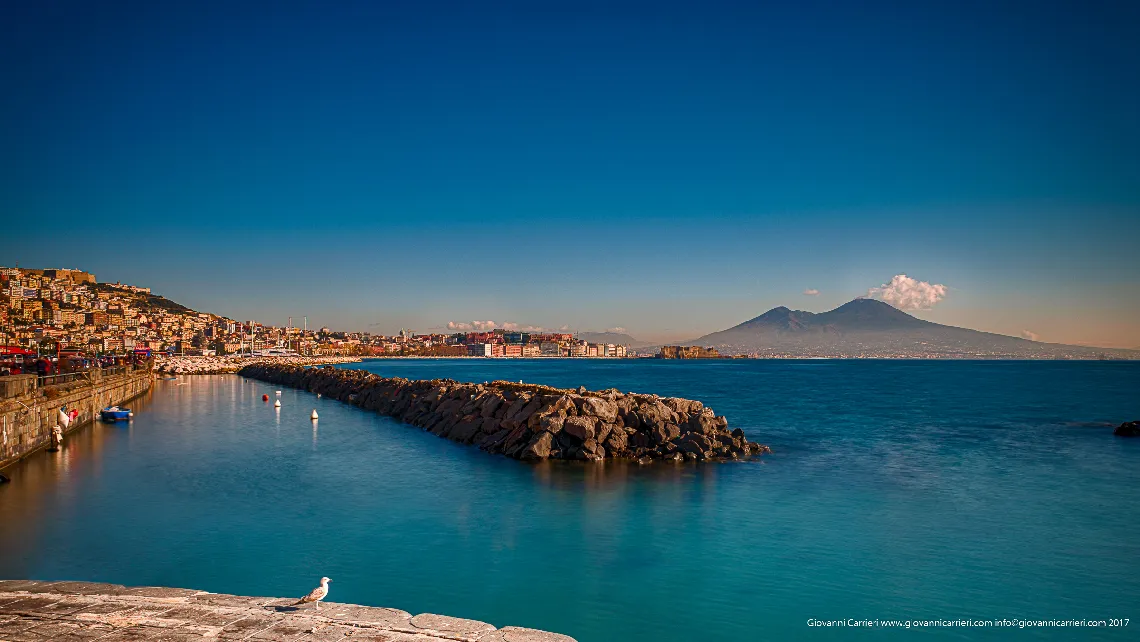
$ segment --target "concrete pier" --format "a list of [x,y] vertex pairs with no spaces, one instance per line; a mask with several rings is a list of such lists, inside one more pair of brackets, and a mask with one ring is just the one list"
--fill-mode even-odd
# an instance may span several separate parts
[[247,597],[176,588],[136,587],[84,582],[45,582],[21,580],[0,580],[0,642],[93,642],[146,641],[181,642],[206,639],[305,642],[366,641],[389,642],[576,642],[568,636],[520,627],[497,628],[489,623],[432,614],[414,615],[397,609],[324,602],[318,611],[310,605],[294,607],[297,598]]

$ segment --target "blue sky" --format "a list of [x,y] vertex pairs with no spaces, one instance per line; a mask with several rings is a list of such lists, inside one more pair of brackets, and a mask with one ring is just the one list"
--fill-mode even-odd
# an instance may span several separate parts
[[922,318],[1011,334],[1030,331],[1046,340],[1140,347],[1140,268],[1134,258],[1140,231],[1140,5],[1134,2],[458,3],[115,3],[43,2],[6,6],[1,20],[0,201],[4,240],[0,265],[85,267],[103,280],[138,283],[199,309],[282,324],[288,315],[340,328],[391,332],[479,320],[582,329],[625,328],[639,338],[689,338],[735,324],[777,305],[823,311],[903,274],[950,289]]

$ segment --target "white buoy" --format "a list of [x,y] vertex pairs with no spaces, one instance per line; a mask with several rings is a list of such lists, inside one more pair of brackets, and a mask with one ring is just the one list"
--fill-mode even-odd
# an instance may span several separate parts
[[134,414],[133,411],[128,412],[128,418],[133,418]]
[[276,396],[280,397],[282,393],[283,392],[279,390],[275,392]]
[[313,421],[318,419],[318,414],[316,409],[313,409],[310,417]]
[[322,397],[322,394],[321,393],[317,393],[317,395],[316,395],[318,399]]
[[280,400],[275,400],[274,405],[275,408],[279,408],[281,407],[281,403]]

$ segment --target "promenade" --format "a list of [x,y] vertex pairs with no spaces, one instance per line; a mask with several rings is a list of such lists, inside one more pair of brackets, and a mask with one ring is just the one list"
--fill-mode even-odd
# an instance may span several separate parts
[[333,642],[337,641],[412,642],[576,642],[568,636],[520,627],[497,628],[489,623],[432,614],[413,615],[398,609],[325,602],[318,611],[311,606],[293,607],[298,598],[247,597],[176,588],[136,587],[84,582],[46,582],[19,580],[0,580],[0,642],[115,642],[128,640],[143,642],[181,642],[206,639],[281,642]]

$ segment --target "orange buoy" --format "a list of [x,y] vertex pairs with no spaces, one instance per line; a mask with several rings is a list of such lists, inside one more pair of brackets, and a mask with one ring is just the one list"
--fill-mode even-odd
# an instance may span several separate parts
[[263,402],[267,402],[269,398],[270,397],[266,394],[263,394],[262,398],[263,400]]

